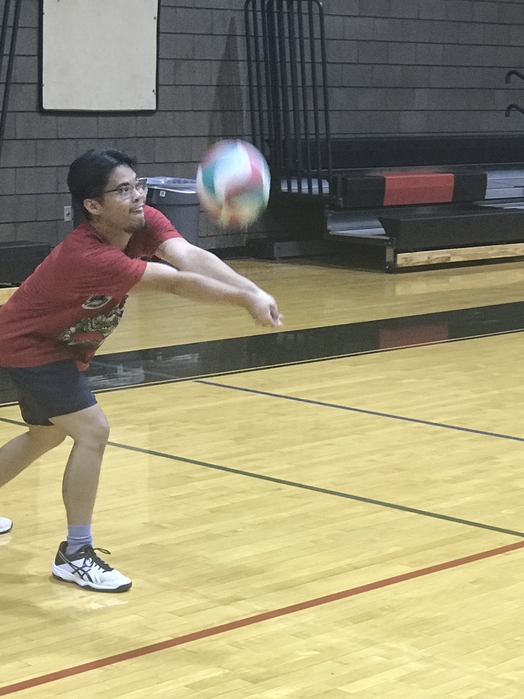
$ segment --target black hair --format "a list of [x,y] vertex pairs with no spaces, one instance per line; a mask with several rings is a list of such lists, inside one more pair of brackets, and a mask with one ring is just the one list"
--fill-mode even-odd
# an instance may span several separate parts
[[114,149],[104,149],[100,148],[90,150],[79,157],[72,163],[69,169],[67,180],[68,187],[72,196],[75,208],[81,209],[86,219],[90,219],[90,215],[83,205],[84,200],[88,198],[96,199],[102,196],[112,172],[115,168],[121,165],[126,165],[136,171],[137,160],[132,156]]

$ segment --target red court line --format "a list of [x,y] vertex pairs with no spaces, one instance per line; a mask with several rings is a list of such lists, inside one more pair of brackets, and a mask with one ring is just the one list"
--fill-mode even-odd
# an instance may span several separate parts
[[396,576],[380,580],[353,588],[295,604],[187,634],[178,637],[100,659],[1,687],[0,696],[3,696],[46,684],[68,677],[79,675],[87,672],[203,639],[231,631],[333,602],[435,573],[524,548],[524,540],[515,543],[452,560]]

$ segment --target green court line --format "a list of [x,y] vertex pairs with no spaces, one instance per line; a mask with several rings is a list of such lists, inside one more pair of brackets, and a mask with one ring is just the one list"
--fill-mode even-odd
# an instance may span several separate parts
[[313,399],[304,398],[283,394],[266,391],[216,382],[203,379],[197,379],[194,383],[257,395],[322,407],[330,408],[365,415],[390,419],[405,422],[455,431],[482,436],[486,436],[513,441],[524,442],[524,437],[522,437],[472,428],[458,426],[447,423],[443,423],[378,411],[350,406]]
[[240,476],[247,477],[272,483],[337,497],[396,510],[403,512],[425,516],[450,522],[497,532],[519,537],[524,537],[524,532],[517,531],[442,514],[423,510],[393,503],[333,490],[274,477],[234,468],[210,463],[157,451],[110,441],[108,444],[115,447],[135,452],[198,466]]
[[[464,519],[389,502],[311,485],[274,477],[234,468],[188,458],[158,451],[115,442],[109,440],[108,445],[113,447],[147,455],[198,466],[222,472],[294,488],[377,506],[395,510],[406,513],[422,516],[509,535],[524,538],[524,532],[509,529],[479,522]],[[22,426],[27,426],[23,422],[0,417],[0,422]]]

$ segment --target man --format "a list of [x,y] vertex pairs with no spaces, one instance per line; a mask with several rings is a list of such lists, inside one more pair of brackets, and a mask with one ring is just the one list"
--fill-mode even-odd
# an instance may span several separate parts
[[[258,324],[273,327],[282,325],[282,317],[273,298],[211,254],[185,241],[160,212],[146,205],[146,182],[137,178],[134,159],[118,150],[90,150],[73,162],[68,173],[68,185],[74,201],[82,205],[86,220],[59,244],[0,310],[0,366],[4,366],[16,388],[21,411],[29,430],[0,448],[0,487],[8,482],[41,456],[70,436],[73,444],[63,477],[63,494],[68,526],[67,539],[60,544],[52,569],[54,577],[97,591],[122,592],[131,588],[131,580],[106,564],[92,548],[91,522],[103,454],[109,437],[108,422],[89,387],[83,372],[103,341],[118,324],[129,292],[155,289],[198,301],[243,306]],[[10,530],[13,522],[0,517],[0,535]],[[143,260],[154,257],[166,261],[171,265]]]

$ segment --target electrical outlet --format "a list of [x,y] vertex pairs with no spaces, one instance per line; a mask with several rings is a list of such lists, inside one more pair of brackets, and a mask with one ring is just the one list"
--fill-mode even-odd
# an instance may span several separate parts
[[64,206],[63,217],[63,221],[68,222],[72,221],[72,207],[70,206]]

